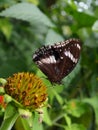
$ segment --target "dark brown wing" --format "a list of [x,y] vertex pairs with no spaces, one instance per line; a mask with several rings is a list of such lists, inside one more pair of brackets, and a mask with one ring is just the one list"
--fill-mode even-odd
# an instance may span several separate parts
[[38,66],[41,70],[48,78],[51,82],[56,82],[55,79],[58,80],[56,78],[58,74],[57,75],[58,71],[60,72],[60,70],[57,69],[57,59],[55,57],[54,51],[52,46],[46,46],[45,48],[45,46],[41,48],[36,52],[35,53],[33,56],[33,60]]
[[80,46],[80,41],[76,39],[71,39],[66,41],[58,43],[57,43],[51,46],[46,46],[45,48],[45,46],[41,48],[37,51],[35,53],[33,56],[33,60],[38,66],[42,71],[48,78],[51,82],[58,83],[60,83],[62,79],[63,78],[71,72],[77,63],[80,55],[81,45]]
[[78,62],[80,56],[81,48],[81,44],[79,40],[77,39],[71,39],[69,40],[68,41],[68,42],[64,47],[62,50],[62,52],[60,56],[61,60],[58,66],[59,66],[59,68],[61,72],[58,77],[58,79],[61,79],[68,75],[75,67]]

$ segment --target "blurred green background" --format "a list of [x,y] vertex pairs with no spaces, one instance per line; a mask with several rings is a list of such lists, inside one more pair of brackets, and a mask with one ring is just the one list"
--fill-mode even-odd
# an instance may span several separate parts
[[[51,108],[44,110],[44,120],[41,126],[40,130],[85,130],[98,130],[98,0],[81,0],[83,1],[75,0],[31,0],[15,0],[11,1],[5,0],[0,0],[0,77],[5,78],[15,73],[20,72],[32,72],[41,77],[46,84],[48,88],[49,96],[49,103]],[[63,84],[61,85],[52,86],[45,76],[32,61],[32,56],[35,51],[36,50],[43,45],[48,45],[57,42],[65,40],[71,38],[79,38],[82,42],[82,48],[81,57],[79,62],[74,71],[69,75],[63,79]]]

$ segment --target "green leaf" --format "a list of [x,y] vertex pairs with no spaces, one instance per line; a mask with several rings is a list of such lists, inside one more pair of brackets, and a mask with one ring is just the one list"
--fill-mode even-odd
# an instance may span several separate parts
[[36,112],[33,118],[33,123],[32,121],[33,125],[33,130],[42,130],[42,123],[39,123],[39,121],[40,115],[37,113]]
[[52,120],[50,118],[49,113],[47,109],[48,108],[44,108],[44,115],[43,120],[47,125],[51,126],[52,124]]
[[95,72],[92,76],[90,81],[92,82],[90,82],[92,87],[91,90],[91,95],[94,96],[96,95],[96,92],[98,88],[98,84],[97,77],[98,76],[96,72],[96,75]]
[[54,31],[55,30],[50,29],[49,30],[46,36],[45,41],[46,45],[52,44],[58,42],[64,41],[64,38],[59,34]]
[[[74,19],[78,22],[78,26],[81,27],[91,27],[93,24],[97,19],[96,17],[90,15],[83,12],[81,12],[73,11],[73,15]],[[80,19],[80,17],[81,17],[81,18]],[[88,21],[89,21],[89,22],[88,23]]]
[[10,39],[12,31],[12,27],[13,27],[11,23],[6,19],[0,19],[0,29],[3,33],[7,39],[8,41]]
[[84,45],[90,47],[90,48],[94,48],[98,47],[98,43],[96,39],[94,38],[88,38],[90,37],[86,38],[85,42],[84,40]]
[[16,3],[16,1],[12,0],[14,1],[10,0],[11,1],[7,0],[0,0],[0,6],[3,7],[8,7],[8,6]]
[[53,94],[56,98],[59,103],[59,104],[63,104],[64,101],[62,97],[59,95],[57,91],[54,90],[56,89],[51,89]]
[[66,130],[86,130],[86,129],[83,125],[79,124],[73,124],[69,127],[70,126],[66,127]]
[[0,78],[0,82],[3,86],[4,85],[8,82],[3,78]]
[[[87,103],[81,102],[78,100],[72,100],[68,102],[67,105],[64,106],[65,112],[66,113],[69,114],[67,115],[71,115],[71,118],[73,122],[75,119],[75,123],[76,121],[79,125],[79,123],[83,124],[86,128],[92,128],[93,129],[95,125],[95,116],[93,107],[89,104]],[[70,127],[70,123],[69,125],[67,121],[67,123]],[[66,117],[66,115],[65,113],[65,117]]]
[[14,106],[13,106],[9,103],[6,108],[5,112],[4,119],[5,120],[11,117],[16,113],[17,115],[18,112]]
[[92,27],[93,32],[94,31],[98,31],[98,21],[97,19]]
[[98,96],[95,96],[91,98],[86,98],[85,97],[84,102],[91,104],[93,106],[95,113],[97,125],[98,123]]
[[36,5],[40,4],[39,3],[39,0],[28,0],[28,2],[30,2]]
[[33,123],[34,117],[33,117],[31,112],[28,110],[22,109],[20,108],[18,109],[20,117],[18,118],[15,124],[15,129],[17,130],[21,128],[21,130],[33,130]]
[[[21,128],[21,130],[33,130],[33,125],[32,127],[33,123],[33,118],[31,121],[30,118],[26,117],[24,117],[20,116],[17,120],[15,124],[15,129],[18,130]],[[32,124],[31,122],[32,120]]]
[[87,108],[85,104],[77,100],[73,100],[75,99],[72,100],[67,103],[68,104],[64,106],[65,110],[66,112],[67,110],[67,113],[75,117],[79,117],[85,113],[86,112],[86,108]]
[[71,126],[71,118],[66,114],[65,113],[64,117],[68,126]]
[[12,101],[12,97],[10,95],[6,94],[4,96],[5,101],[7,104]]
[[3,95],[5,92],[4,87],[0,87],[0,95]]
[[71,5],[67,7],[66,6],[65,11],[72,16],[75,21],[72,21],[76,23],[71,25],[73,26],[71,26],[74,33],[75,31],[76,33],[77,29],[79,29],[84,27],[88,28],[86,27],[91,27],[97,19],[95,16],[87,14],[88,13],[82,12],[80,12],[76,9],[78,8],[73,8]]
[[40,24],[44,24],[44,25],[52,27],[54,26],[47,16],[40,11],[38,7],[32,4],[26,3],[21,3],[14,5],[9,8],[8,8],[0,13],[0,16],[2,16],[14,18],[26,21],[31,23],[32,24],[36,25]]
[[27,66],[26,65],[25,57],[22,57],[22,54],[20,58],[17,54],[17,57],[11,56],[12,57],[7,57],[9,58],[5,61],[1,63],[0,70],[1,75],[4,76],[8,77],[8,76],[13,74],[13,73],[26,70]]
[[0,130],[11,130],[11,129],[13,126],[15,122],[19,115],[17,110],[16,109],[16,108],[9,104],[6,109],[5,112],[4,119],[0,128]]

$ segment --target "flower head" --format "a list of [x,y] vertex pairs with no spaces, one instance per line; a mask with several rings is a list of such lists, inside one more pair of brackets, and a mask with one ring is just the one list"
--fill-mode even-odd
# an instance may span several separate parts
[[42,80],[33,74],[31,73],[26,72],[28,73],[23,72],[21,73],[13,74],[13,76],[8,78],[7,77],[7,82],[5,86],[5,92],[9,95],[15,99],[20,103],[26,108],[32,110],[39,108],[42,106],[44,105],[42,104],[46,101],[47,97],[47,89],[43,82],[41,81]]

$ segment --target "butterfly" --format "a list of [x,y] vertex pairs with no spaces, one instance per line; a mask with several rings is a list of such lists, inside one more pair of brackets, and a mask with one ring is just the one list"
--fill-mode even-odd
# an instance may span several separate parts
[[80,56],[81,48],[81,41],[78,39],[73,38],[62,42],[55,43],[54,45],[52,45],[44,46],[38,49],[33,55],[33,60],[44,74],[48,77],[49,81],[52,83],[60,84],[62,79],[70,73],[75,67],[78,62]]

